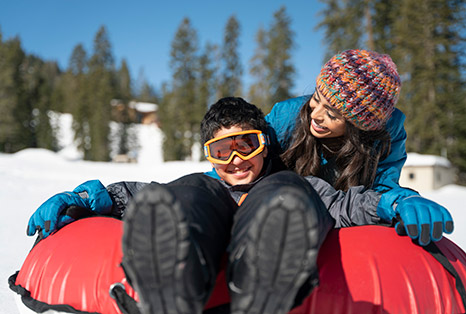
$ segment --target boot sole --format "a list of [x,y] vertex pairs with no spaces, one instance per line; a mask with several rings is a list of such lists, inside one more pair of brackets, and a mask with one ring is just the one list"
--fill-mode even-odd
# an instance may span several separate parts
[[160,185],[151,184],[135,196],[134,200],[129,205],[125,217],[124,230],[122,242],[123,258],[123,266],[140,298],[140,308],[143,314],[154,313],[158,314],[185,313],[202,313],[202,302],[193,299],[197,297],[187,298],[180,295],[178,286],[183,284],[183,271],[189,252],[192,248],[187,221],[179,205],[170,192]]
[[[250,280],[254,281],[253,288],[247,292],[239,290],[239,294],[232,305],[232,313],[236,314],[271,313],[288,313],[294,301],[297,292],[309,276],[317,271],[316,263],[318,252],[318,244],[315,239],[317,239],[310,230],[316,230],[317,218],[314,211],[305,211],[309,204],[300,193],[290,190],[282,196],[278,190],[277,195],[259,210],[254,222],[248,232],[248,240],[243,253],[251,271]],[[230,283],[230,289],[235,290]]]

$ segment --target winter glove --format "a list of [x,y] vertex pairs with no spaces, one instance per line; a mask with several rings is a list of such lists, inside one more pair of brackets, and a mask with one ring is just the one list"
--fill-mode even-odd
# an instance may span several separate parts
[[435,242],[441,239],[443,232],[448,233],[453,232],[454,227],[452,217],[448,210],[442,206],[417,194],[414,194],[400,199],[392,206],[383,208],[379,205],[377,212],[380,217],[385,220],[390,221],[395,218],[397,221],[395,225],[396,232],[400,235],[407,235],[414,239],[418,239],[419,244],[423,246],[429,244],[431,240]]
[[401,235],[405,234],[409,235],[412,239],[418,239],[420,245],[424,246],[430,243],[430,241],[439,241],[442,237],[443,232],[450,234],[453,232],[454,226],[452,217],[448,210],[442,206],[432,201],[420,196],[410,196],[399,201],[396,207],[395,211],[399,216],[401,221],[397,222],[395,226],[397,233]]
[[78,218],[73,213],[76,209],[83,208],[98,214],[110,214],[112,206],[112,201],[106,189],[99,180],[91,180],[80,185],[71,192],[64,192],[55,195],[42,204],[34,213],[29,220],[27,231],[27,235],[32,236],[38,231],[40,237],[45,238],[53,232]]

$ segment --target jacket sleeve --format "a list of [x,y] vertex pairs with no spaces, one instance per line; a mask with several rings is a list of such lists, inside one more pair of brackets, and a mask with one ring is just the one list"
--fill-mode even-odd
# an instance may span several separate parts
[[106,188],[113,202],[112,215],[118,218],[122,219],[125,213],[126,207],[129,201],[136,193],[150,183],[139,182],[135,182],[123,181],[121,182],[113,183],[107,186]]
[[406,148],[405,146],[407,135],[404,127],[405,115],[399,110],[396,108],[387,124],[387,130],[390,134],[391,140],[391,147],[390,152],[386,159],[379,162],[376,172],[376,177],[373,185],[373,189],[380,192],[384,192],[394,188],[399,188],[399,180],[402,168],[407,158]]
[[400,110],[396,109],[395,110],[387,124],[387,130],[389,131],[391,138],[391,148],[389,156],[378,164],[376,176],[372,189],[383,194],[378,205],[379,210],[385,210],[392,209],[399,200],[412,195],[420,195],[417,191],[402,187],[399,184],[399,180],[402,168],[404,165],[407,158],[406,148],[405,146],[407,135],[404,126],[405,116]]
[[351,187],[346,193],[342,191],[337,191],[328,183],[324,180],[313,176],[307,176],[306,179],[313,187],[319,195],[330,214],[336,221],[335,228],[363,225],[386,224],[377,214],[377,209],[381,194],[371,190],[367,190],[362,186]]

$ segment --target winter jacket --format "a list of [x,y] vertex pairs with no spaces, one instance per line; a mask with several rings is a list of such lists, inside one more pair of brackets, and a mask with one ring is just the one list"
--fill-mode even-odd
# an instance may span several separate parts
[[[396,109],[387,123],[387,130],[391,137],[391,148],[389,156],[385,159],[379,162],[376,172],[376,177],[372,189],[375,191],[383,193],[378,206],[381,207],[392,207],[399,199],[418,193],[412,190],[400,187],[399,182],[400,174],[407,157],[405,146],[407,135],[403,125],[405,120],[405,116],[400,110]],[[265,118],[269,126],[268,133],[272,148],[279,153],[283,152],[288,148],[291,143],[293,134],[299,117],[299,113],[303,105],[307,103],[312,95],[307,95],[290,99],[275,104],[272,110]]]

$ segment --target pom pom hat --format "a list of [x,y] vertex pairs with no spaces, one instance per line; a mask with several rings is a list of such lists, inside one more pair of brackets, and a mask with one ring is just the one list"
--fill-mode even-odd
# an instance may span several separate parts
[[395,65],[390,56],[371,51],[361,50],[347,50],[331,58],[323,67],[317,79],[317,88],[323,97],[351,123],[361,130],[367,131],[378,130],[383,128],[393,111],[398,98],[401,86],[401,81]]

